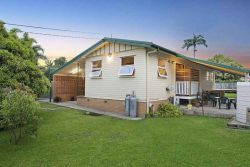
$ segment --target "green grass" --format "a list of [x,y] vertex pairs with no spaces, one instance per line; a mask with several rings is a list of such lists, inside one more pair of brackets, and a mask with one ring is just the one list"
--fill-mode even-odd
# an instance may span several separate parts
[[225,95],[224,96],[228,98],[237,98],[237,94],[235,93],[225,93]]
[[250,131],[244,130],[234,130],[226,128],[226,124],[228,120],[224,119],[190,116],[185,116],[178,118],[163,119],[161,118],[136,121],[122,120],[104,116],[95,116],[85,115],[81,112],[48,104],[43,103],[41,107],[48,108],[41,113],[43,119],[40,123],[38,137],[34,139],[24,138],[19,145],[10,145],[8,141],[8,132],[0,132],[0,166],[23,166],[27,167],[32,166],[105,166],[155,166],[221,166],[232,167],[243,166],[250,166]]

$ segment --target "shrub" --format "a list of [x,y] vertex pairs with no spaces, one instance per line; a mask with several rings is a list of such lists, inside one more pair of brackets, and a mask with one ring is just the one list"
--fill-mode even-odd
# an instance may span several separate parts
[[182,113],[180,109],[174,105],[170,103],[163,103],[159,105],[158,108],[157,113],[155,113],[159,116],[157,117],[178,117],[182,115]]
[[61,102],[62,98],[61,100],[61,97],[57,96],[55,97],[54,97],[53,101],[57,103],[60,102]]
[[7,95],[3,101],[2,106],[3,104],[2,109],[0,112],[0,114],[2,118],[0,122],[1,127],[9,131],[10,131],[10,142],[16,144],[17,144],[20,139],[25,135],[32,135],[36,134],[37,128],[38,118],[38,110],[39,104],[35,101],[35,97],[31,94],[26,91],[22,90],[14,90],[7,94]]

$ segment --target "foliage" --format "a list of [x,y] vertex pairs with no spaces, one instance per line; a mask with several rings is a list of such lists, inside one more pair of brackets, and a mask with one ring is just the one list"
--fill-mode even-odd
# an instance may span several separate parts
[[226,93],[225,92],[224,97],[231,98],[237,98],[237,94],[235,93]]
[[45,60],[48,58],[44,55],[44,51],[43,48],[39,45],[35,45],[32,47],[35,53],[37,61],[39,60],[37,59],[41,59]]
[[7,129],[10,133],[10,142],[16,144],[17,144],[20,139],[26,134],[33,135],[35,134],[37,129],[38,113],[38,109],[39,105],[35,100],[34,95],[31,94],[27,91],[17,89],[15,90],[10,92],[3,101],[3,107],[1,111],[0,110],[2,119],[0,123],[2,128]]
[[[34,42],[35,40],[29,37],[27,33],[24,33],[23,36],[19,38],[17,34],[21,31],[17,29],[13,29],[8,32],[5,28],[3,23],[0,22],[0,76],[0,90],[1,90],[7,87],[11,87],[14,88],[19,82],[31,88],[36,95],[38,96],[42,94],[47,92],[49,87],[49,82],[41,70],[37,67],[36,63],[37,63],[36,53],[33,47],[35,47]],[[2,96],[1,93],[0,91],[0,96]]]
[[206,41],[202,35],[197,35],[193,34],[193,38],[184,40],[184,43],[182,47],[183,49],[186,48],[187,50],[191,47],[193,47],[194,57],[195,59],[195,52],[197,51],[196,47],[199,45],[203,45],[203,46],[207,47]]
[[60,67],[66,63],[67,61],[65,57],[58,57],[60,58],[56,58],[54,61],[54,66],[56,67]]
[[[208,59],[208,61],[229,66],[239,68],[243,68],[243,64],[242,66],[240,63],[233,59],[229,57],[227,57],[221,54],[218,54],[213,57]],[[216,81],[219,82],[235,82],[240,81],[241,76],[238,76],[231,74],[219,72],[216,72]]]
[[178,117],[182,115],[182,113],[180,109],[174,105],[170,103],[163,103],[161,104],[160,104],[158,108],[157,115],[160,117]]

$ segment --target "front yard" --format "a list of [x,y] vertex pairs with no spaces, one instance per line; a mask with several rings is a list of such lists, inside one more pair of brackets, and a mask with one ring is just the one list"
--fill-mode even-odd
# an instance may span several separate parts
[[31,139],[27,138],[22,140],[18,146],[8,144],[8,136],[7,132],[0,132],[0,166],[67,166],[227,166],[250,166],[250,131],[244,130],[234,130],[226,128],[226,123],[228,120],[224,119],[190,116],[184,116],[181,118],[161,119],[147,119],[139,121],[134,121],[122,120],[104,116],[95,116],[85,115],[79,111],[42,103],[42,107],[47,109],[41,112],[43,119],[40,123],[37,139]]

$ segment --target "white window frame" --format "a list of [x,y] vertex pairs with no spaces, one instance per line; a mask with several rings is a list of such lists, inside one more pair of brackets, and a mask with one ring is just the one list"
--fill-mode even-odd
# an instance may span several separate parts
[[[167,71],[166,66],[165,67],[161,66],[158,66],[157,70],[158,76],[159,77],[164,78],[168,78],[168,74]],[[166,75],[162,75],[160,74],[160,70],[158,69],[164,69],[166,73]]]
[[[92,61],[92,65],[90,75],[89,73],[90,78],[102,78],[102,68],[93,68],[93,62],[94,62],[96,61]],[[101,61],[102,64],[102,60],[95,60],[97,61]]]
[[[135,73],[135,68],[134,64],[124,65],[122,65],[122,59],[124,59],[128,57],[133,57],[133,63],[134,61],[134,55],[132,56],[127,56],[121,57],[121,67],[120,67],[118,72],[118,76],[123,77],[134,77]],[[131,70],[130,73],[126,73],[122,74],[121,71],[123,68],[132,68],[132,72]]]
[[[133,65],[124,65],[120,67],[118,73],[119,76],[132,76],[130,77],[134,76],[135,70],[135,66]],[[121,70],[124,68],[132,68],[132,71],[129,73],[121,73]]]

